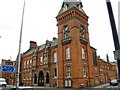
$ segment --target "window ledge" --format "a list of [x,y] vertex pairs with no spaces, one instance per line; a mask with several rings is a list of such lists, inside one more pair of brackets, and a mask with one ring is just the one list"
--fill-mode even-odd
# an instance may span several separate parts
[[61,44],[63,45],[71,43],[71,37],[66,37],[68,38],[63,38],[65,39],[61,40]]
[[88,40],[81,36],[80,37],[81,44],[82,43],[86,45],[88,44]]

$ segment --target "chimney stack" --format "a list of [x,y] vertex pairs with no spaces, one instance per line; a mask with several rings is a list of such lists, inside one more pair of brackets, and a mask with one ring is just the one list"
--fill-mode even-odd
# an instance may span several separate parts
[[37,47],[37,43],[34,41],[30,41],[30,50],[32,48],[36,48]]
[[53,41],[57,39],[56,37],[53,37]]

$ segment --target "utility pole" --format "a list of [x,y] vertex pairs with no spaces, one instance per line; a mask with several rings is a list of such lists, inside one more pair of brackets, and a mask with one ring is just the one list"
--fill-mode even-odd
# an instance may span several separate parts
[[106,0],[106,3],[108,11],[110,21],[112,32],[114,42],[115,52],[115,56],[116,58],[115,59],[117,60],[118,72],[118,79],[120,82],[120,57],[119,59],[120,53],[120,48],[118,36],[115,22],[113,13],[111,4],[110,0]]
[[118,32],[119,42],[120,44],[120,0],[118,3]]
[[25,0],[24,1],[23,9],[22,18],[21,27],[20,34],[19,43],[19,47],[18,56],[17,65],[16,78],[16,89],[18,89],[20,81],[19,80],[20,72],[20,68],[21,54],[21,49],[22,35],[23,24],[24,16],[25,4]]

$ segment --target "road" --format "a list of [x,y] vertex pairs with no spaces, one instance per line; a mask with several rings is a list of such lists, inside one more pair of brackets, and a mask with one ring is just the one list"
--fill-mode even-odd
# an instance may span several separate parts
[[116,89],[120,90],[120,85],[116,86],[108,86],[105,88]]
[[[23,89],[25,90],[120,90],[120,86],[106,86],[108,87],[100,88],[81,88],[77,89],[73,88],[51,88],[49,87],[50,88],[44,87],[19,87],[21,88],[25,88]],[[8,86],[5,88],[0,87],[0,90],[17,90],[15,89],[11,89],[16,87],[11,86]],[[20,90],[24,90],[22,89],[20,89]]]

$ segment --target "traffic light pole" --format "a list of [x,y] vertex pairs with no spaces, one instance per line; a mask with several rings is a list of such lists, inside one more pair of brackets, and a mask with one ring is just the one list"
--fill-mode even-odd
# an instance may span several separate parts
[[[120,48],[118,36],[115,22],[113,13],[111,4],[110,0],[106,0],[106,3],[108,11],[110,21],[112,32],[114,42],[115,52],[118,51],[116,52],[120,52]],[[120,82],[120,58],[117,58],[118,74],[118,79]],[[118,57],[118,56],[117,55],[117,57]]]

